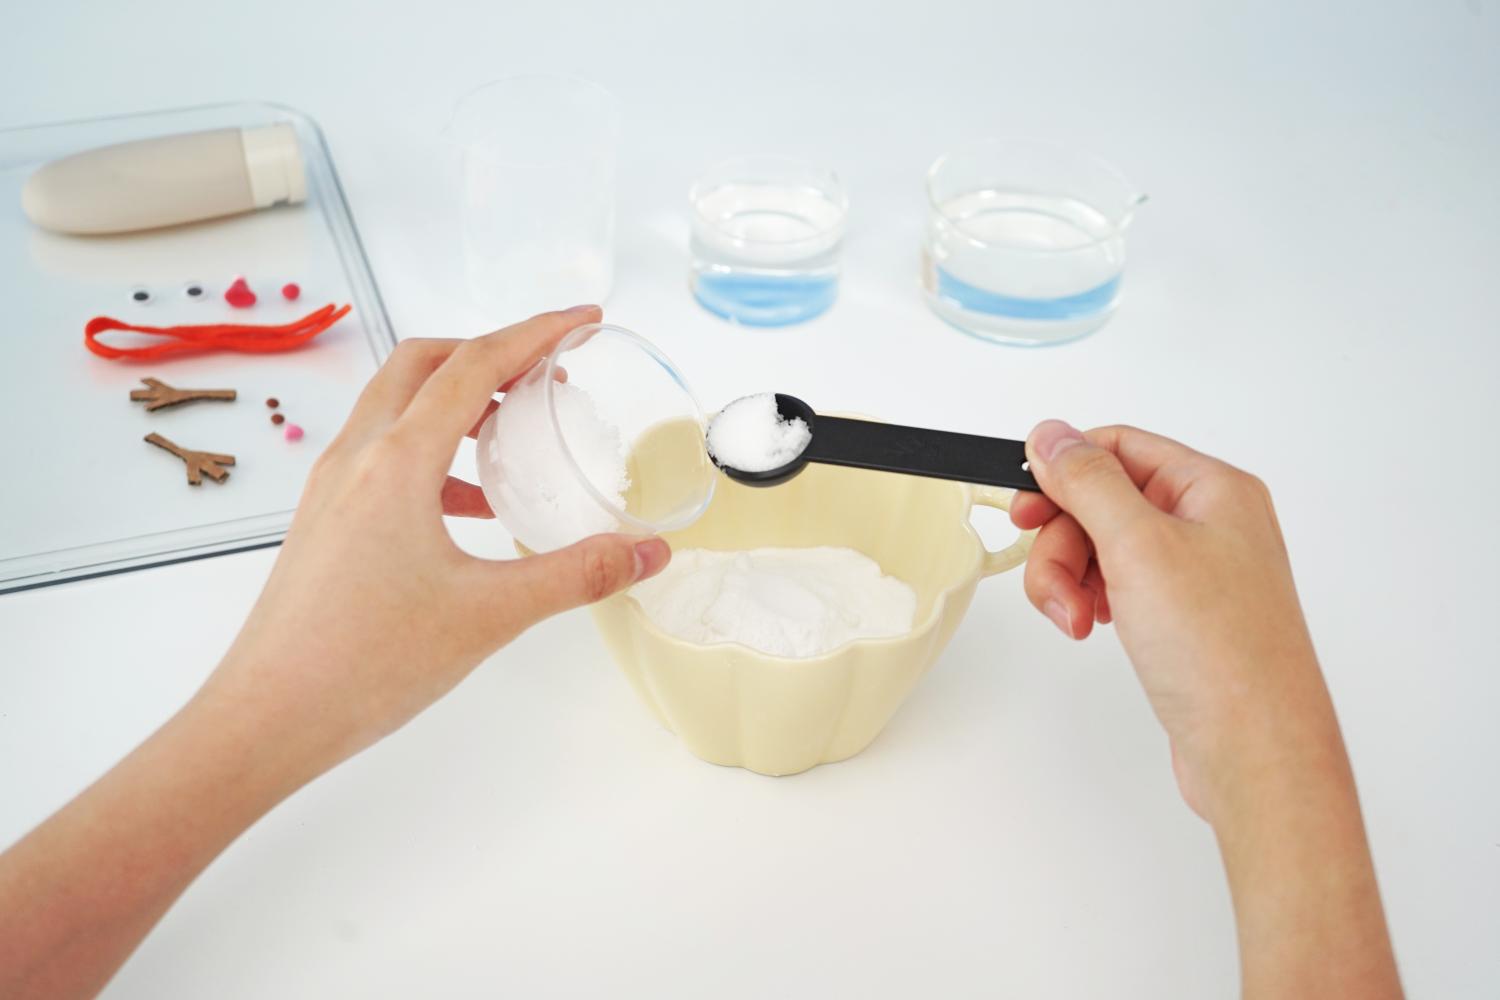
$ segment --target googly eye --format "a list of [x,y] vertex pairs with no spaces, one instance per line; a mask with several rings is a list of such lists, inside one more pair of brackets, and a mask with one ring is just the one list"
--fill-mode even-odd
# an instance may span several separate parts
[[202,283],[193,281],[186,283],[182,290],[184,297],[189,300],[201,300],[206,298],[206,290]]
[[131,290],[130,295],[131,300],[138,304],[147,304],[151,302],[153,297],[149,289],[142,287],[137,287]]

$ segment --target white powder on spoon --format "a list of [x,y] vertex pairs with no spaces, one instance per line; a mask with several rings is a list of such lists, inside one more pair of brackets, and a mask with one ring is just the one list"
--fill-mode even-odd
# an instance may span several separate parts
[[765,472],[784,466],[796,459],[808,447],[812,434],[807,422],[799,417],[788,420],[780,415],[773,392],[742,397],[730,403],[711,422],[706,436],[709,451],[718,464],[746,472]]
[[906,582],[883,574],[877,562],[850,548],[818,547],[810,548],[768,548],[735,552],[689,549],[678,551],[662,574],[636,585],[631,592],[648,617],[666,633],[696,644],[738,643],[775,656],[804,659],[827,653],[855,639],[898,636],[911,630],[916,612],[916,593]]

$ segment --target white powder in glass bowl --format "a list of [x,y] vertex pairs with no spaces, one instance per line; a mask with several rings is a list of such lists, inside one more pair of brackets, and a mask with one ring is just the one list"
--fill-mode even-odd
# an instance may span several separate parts
[[541,379],[530,378],[512,388],[481,433],[477,455],[481,484],[493,511],[513,536],[537,552],[563,547],[591,535],[619,530],[619,518],[586,488],[578,470],[612,508],[625,509],[624,493],[630,488],[625,450],[619,429],[600,414],[593,397],[574,383],[553,383],[553,399],[559,427],[577,468],[562,451],[548,411]]

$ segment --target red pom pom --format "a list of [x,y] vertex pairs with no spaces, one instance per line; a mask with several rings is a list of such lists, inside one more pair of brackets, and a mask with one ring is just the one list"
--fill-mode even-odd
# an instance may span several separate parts
[[256,304],[257,298],[243,277],[238,277],[225,293],[224,298],[231,306],[238,308],[247,308]]
[[295,283],[288,283],[282,287],[281,292],[284,298],[290,301],[296,301],[300,296],[300,287]]

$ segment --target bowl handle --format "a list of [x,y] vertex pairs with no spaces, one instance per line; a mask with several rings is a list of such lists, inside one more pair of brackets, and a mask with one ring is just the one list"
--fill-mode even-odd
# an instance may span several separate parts
[[[1015,568],[1025,562],[1037,532],[1030,530],[1021,533],[1017,540],[1002,550],[996,551],[985,550],[980,575],[987,577]],[[1015,494],[1014,490],[988,486],[975,485],[972,490],[972,503],[1009,512],[1011,501]]]

